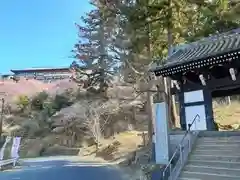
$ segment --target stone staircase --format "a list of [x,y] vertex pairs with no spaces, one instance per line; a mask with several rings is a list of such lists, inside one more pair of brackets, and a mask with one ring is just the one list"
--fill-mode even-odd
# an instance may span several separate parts
[[229,132],[230,133],[218,132],[212,132],[207,134],[202,133],[197,140],[194,148],[189,156],[188,160],[179,177],[178,180],[240,180],[240,132],[233,133]]

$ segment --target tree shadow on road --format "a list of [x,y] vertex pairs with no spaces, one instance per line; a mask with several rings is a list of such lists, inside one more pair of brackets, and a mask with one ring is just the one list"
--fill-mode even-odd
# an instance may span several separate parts
[[113,166],[109,166],[101,164],[94,162],[76,162],[65,160],[51,160],[53,161],[48,160],[46,161],[42,160],[40,161],[29,161],[24,163],[23,168],[10,171],[2,172],[0,175],[0,179],[3,180],[15,179],[20,180],[40,180],[44,179],[49,180],[56,180],[54,179],[63,180],[69,179],[74,180],[84,180],[88,179],[95,180],[124,180],[121,177],[121,172]]

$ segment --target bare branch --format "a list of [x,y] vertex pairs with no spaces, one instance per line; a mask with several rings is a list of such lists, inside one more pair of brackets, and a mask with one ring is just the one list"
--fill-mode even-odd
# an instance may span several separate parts
[[144,75],[144,73],[142,73],[136,70],[133,66],[128,60],[129,59],[125,58],[125,61],[129,67],[130,67],[133,72],[139,75]]
[[107,124],[111,122],[111,114],[116,113],[120,109],[118,104],[116,103],[112,104],[108,102],[101,104],[100,106],[100,103],[89,103],[88,106],[87,110],[84,115],[84,120],[85,118],[84,124],[88,130],[87,134],[93,137],[95,141],[97,148],[100,140],[101,140],[102,136],[102,135]]

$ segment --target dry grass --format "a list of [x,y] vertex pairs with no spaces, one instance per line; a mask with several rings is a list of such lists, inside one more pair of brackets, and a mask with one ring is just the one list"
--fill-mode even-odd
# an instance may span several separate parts
[[138,146],[142,144],[142,137],[137,135],[141,133],[137,131],[125,131],[127,132],[123,132],[116,135],[112,138],[101,140],[101,146],[99,147],[99,151],[96,153],[95,149],[96,150],[95,146],[92,146],[84,148],[84,153],[82,150],[82,153],[86,156],[91,156],[94,154],[106,160],[111,161],[118,160],[120,161],[122,157],[123,159],[130,154],[138,149]]
[[142,137],[137,135],[141,133],[137,131],[125,131],[127,132],[123,132],[115,136],[115,139],[120,142],[121,145],[118,147],[118,151],[115,152],[115,158],[119,158],[128,154],[138,149],[138,146],[142,144]]
[[214,117],[216,122],[222,125],[227,125],[240,124],[240,102],[234,101],[229,105],[223,104],[214,104]]
[[[115,141],[119,142],[118,146],[113,150],[115,151],[111,151],[111,159],[118,159],[122,157],[126,157],[127,156],[138,149],[138,146],[142,144],[142,137],[138,135],[142,133],[138,131],[127,131],[118,134],[113,137],[115,138],[106,139],[102,141],[102,145],[100,149],[106,151],[108,146],[111,147],[110,145]],[[224,126],[229,125],[231,125],[240,124],[240,102],[234,101],[229,105],[223,104],[214,104],[214,115],[215,121],[219,124]]]

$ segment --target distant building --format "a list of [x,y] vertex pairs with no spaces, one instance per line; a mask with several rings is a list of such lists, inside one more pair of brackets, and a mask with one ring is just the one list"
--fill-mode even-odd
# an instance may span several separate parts
[[3,80],[7,80],[12,79],[13,75],[11,74],[2,74],[4,75],[0,75],[2,81]]
[[70,68],[33,68],[29,69],[13,70],[10,71],[15,74],[13,75],[20,78],[33,79],[39,80],[45,82],[50,82],[58,80],[67,79],[71,78],[72,74],[70,70]]

